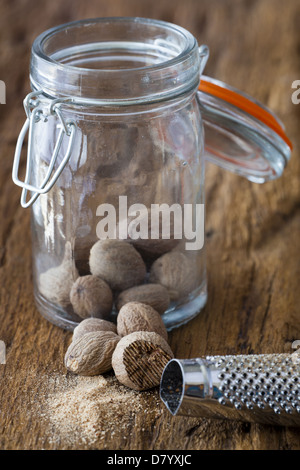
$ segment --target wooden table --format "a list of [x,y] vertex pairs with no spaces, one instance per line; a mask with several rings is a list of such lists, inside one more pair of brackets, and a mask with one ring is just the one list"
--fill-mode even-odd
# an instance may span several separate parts
[[[207,165],[206,192],[206,225],[208,261],[208,304],[198,317],[185,326],[171,333],[171,344],[177,358],[185,358],[213,354],[292,352],[291,343],[300,338],[299,240],[300,228],[300,170],[299,139],[300,107],[291,103],[292,81],[300,79],[299,58],[299,35],[300,5],[298,0],[287,0],[283,5],[281,0],[242,1],[226,0],[177,0],[143,1],[133,0],[95,1],[67,0],[60,2],[21,0],[13,2],[3,0],[0,4],[0,78],[7,84],[7,104],[0,106],[1,157],[0,166],[0,338],[7,346],[7,364],[0,366],[0,448],[5,449],[73,449],[78,448],[147,449],[300,449],[300,429],[273,427],[243,423],[172,417],[157,402],[157,392],[145,393],[143,401],[148,411],[128,420],[125,439],[110,429],[105,438],[92,445],[75,438],[73,443],[50,439],[53,428],[35,413],[41,388],[49,395],[55,390],[54,376],[64,378],[63,356],[71,335],[50,324],[40,316],[35,307],[32,290],[29,212],[19,206],[20,191],[11,182],[11,168],[16,139],[24,118],[22,100],[29,91],[28,70],[31,43],[38,33],[60,23],[86,17],[103,16],[137,16],[152,17],[177,23],[191,31],[201,43],[209,44],[211,52],[206,74],[220,79],[256,97],[274,110],[284,122],[294,146],[293,156],[282,178],[264,185],[256,185],[211,165]],[[158,414],[153,412],[157,406],[162,408]]]

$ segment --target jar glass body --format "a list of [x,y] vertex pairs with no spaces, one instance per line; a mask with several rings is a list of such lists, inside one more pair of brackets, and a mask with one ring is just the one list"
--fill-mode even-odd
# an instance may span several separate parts
[[[101,238],[116,238],[131,244],[140,254],[146,266],[147,274],[141,283],[153,283],[153,266],[166,254],[174,260],[164,274],[171,279],[162,281],[169,291],[171,303],[163,316],[167,328],[171,328],[187,321],[199,312],[206,300],[205,254],[203,244],[204,222],[204,171],[202,123],[195,91],[183,97],[153,105],[140,106],[134,110],[130,107],[119,109],[64,108],[64,117],[76,122],[76,136],[69,161],[52,189],[38,198],[31,209],[35,297],[39,309],[46,318],[62,327],[72,328],[81,320],[74,311],[69,299],[70,288],[78,276],[90,275],[89,257],[92,246]],[[59,120],[55,117],[50,117],[46,124],[40,121],[35,127],[32,180],[36,184],[44,180],[59,133]],[[157,210],[166,216],[166,223],[170,222],[170,234],[163,232],[164,215],[159,217],[158,232],[151,238],[151,227]],[[66,151],[67,139],[64,139],[56,164],[58,166]],[[146,217],[149,229],[143,239],[139,235],[143,226]],[[113,320],[117,313],[115,308],[104,319]],[[112,270],[118,269],[119,259],[112,260]],[[41,111],[48,106],[46,99],[40,106]],[[115,301],[122,288],[113,291]],[[123,235],[119,232],[122,223]],[[133,286],[125,284],[126,289]]]
[[[34,188],[42,188],[31,209],[35,299],[40,311],[46,318],[62,327],[72,329],[82,319],[69,294],[78,276],[96,275],[109,284],[113,295],[113,308],[102,318],[114,320],[118,312],[118,296],[125,290],[148,283],[163,285],[170,300],[161,314],[168,329],[186,322],[197,314],[206,302],[206,284],[204,242],[204,153],[203,128],[197,97],[202,61],[206,61],[207,51],[199,52],[195,38],[182,28],[159,21],[137,18],[104,18],[67,24],[45,32],[33,43],[30,78],[33,92],[37,94],[35,100],[27,100],[29,120],[29,167],[26,178]],[[136,265],[119,253],[109,256],[107,249],[97,262],[101,267],[106,261],[106,274],[95,272],[91,263],[91,248],[106,238],[129,244],[142,275],[136,276]],[[57,172],[55,183],[48,191],[46,181]]]

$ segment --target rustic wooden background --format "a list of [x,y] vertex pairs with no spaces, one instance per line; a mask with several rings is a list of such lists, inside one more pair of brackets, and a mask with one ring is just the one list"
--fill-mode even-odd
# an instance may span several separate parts
[[[300,77],[300,4],[298,0],[233,0],[113,0],[67,0],[61,1],[39,0],[0,0],[0,78],[7,83],[7,104],[0,107],[0,337],[7,345],[7,365],[0,365],[0,449],[24,449],[89,448],[88,444],[78,441],[71,445],[60,440],[59,444],[49,441],[45,423],[34,414],[32,404],[42,386],[52,392],[52,373],[64,375],[63,356],[71,335],[46,322],[36,311],[32,292],[29,212],[19,206],[20,191],[11,183],[11,169],[16,139],[24,118],[22,100],[29,91],[28,70],[31,43],[37,35],[45,29],[67,21],[96,16],[145,16],[170,21],[189,29],[201,43],[207,43],[212,51],[205,73],[223,80],[253,95],[274,110],[286,124],[288,134],[294,144],[293,157],[281,180],[258,186],[211,165],[207,165],[206,194],[206,221],[208,264],[209,300],[203,312],[189,324],[171,333],[171,344],[177,357],[184,358],[208,354],[292,352],[291,343],[300,337],[299,241],[300,229],[300,156],[299,139],[300,107],[291,103],[291,83]],[[134,423],[128,422],[128,439],[120,441],[112,433],[96,447],[114,449],[300,449],[299,429],[171,417],[164,411],[157,419],[149,412],[133,430]],[[151,393],[147,399],[151,408]]]

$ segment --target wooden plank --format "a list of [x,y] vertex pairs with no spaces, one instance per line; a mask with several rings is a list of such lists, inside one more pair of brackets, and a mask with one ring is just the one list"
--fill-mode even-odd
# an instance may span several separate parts
[[[10,175],[15,142],[23,120],[22,100],[29,90],[28,71],[30,47],[35,36],[50,26],[80,18],[98,16],[140,16],[157,18],[177,23],[191,31],[202,42],[209,45],[211,52],[206,73],[223,80],[251,94],[271,107],[285,123],[294,145],[293,157],[282,179],[262,186],[253,184],[208,164],[206,179],[206,219],[209,296],[207,306],[195,320],[171,333],[171,344],[177,357],[184,358],[210,354],[289,352],[293,341],[300,338],[299,307],[300,303],[299,276],[300,190],[299,128],[300,108],[291,103],[291,82],[299,78],[299,27],[300,5],[297,0],[286,0],[283,11],[280,0],[243,1],[223,0],[150,1],[140,2],[136,0],[105,2],[101,0],[86,2],[66,0],[58,9],[55,2],[24,0],[17,2],[0,2],[0,77],[7,85],[7,104],[0,106],[0,149],[0,337],[7,345],[7,365],[0,365],[0,448],[5,449],[64,449],[68,448],[151,449],[300,449],[299,430],[202,419],[172,418],[164,409],[155,392],[132,395],[123,389],[118,390],[111,376],[106,376],[115,395],[98,406],[99,426],[95,440],[81,422],[72,439],[57,417],[53,419],[53,399],[63,387],[66,398],[77,391],[81,382],[66,374],[62,360],[71,335],[42,320],[35,307],[32,290],[29,212],[19,207],[19,190],[12,184]],[[120,411],[110,415],[106,425],[101,419],[109,406]]]

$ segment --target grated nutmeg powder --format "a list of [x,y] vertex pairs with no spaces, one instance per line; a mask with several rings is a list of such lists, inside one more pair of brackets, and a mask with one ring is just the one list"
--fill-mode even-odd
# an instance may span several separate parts
[[[138,422],[139,429],[145,431],[142,424],[146,421],[145,417],[148,413],[152,417],[158,417],[163,413],[157,392],[136,392],[120,384],[114,376],[110,375],[90,377],[85,377],[68,374],[66,376],[58,375],[52,378],[54,392],[45,397],[38,415],[47,423],[48,433],[48,440],[50,444],[62,446],[87,445],[99,444],[104,449],[106,441],[110,441],[117,437],[119,442],[123,439],[126,448],[126,440],[130,439],[130,433]],[[157,402],[153,408],[153,400]]]

